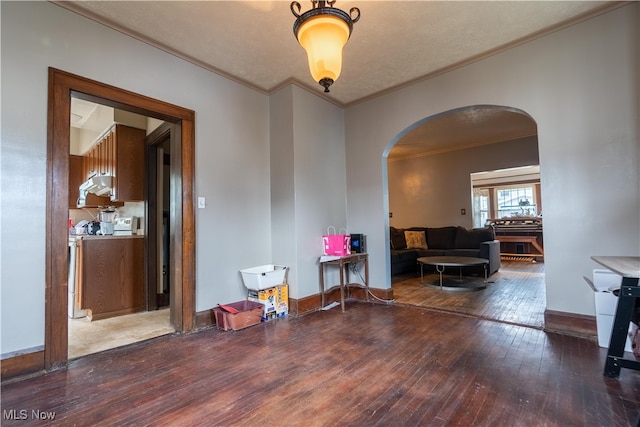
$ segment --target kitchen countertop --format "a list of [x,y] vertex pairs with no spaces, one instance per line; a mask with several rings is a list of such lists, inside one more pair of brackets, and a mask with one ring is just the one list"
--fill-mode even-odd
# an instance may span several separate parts
[[84,234],[82,235],[71,235],[68,237],[74,237],[74,236],[78,239],[92,240],[115,239],[123,239],[140,238],[144,238],[144,235],[139,235],[135,234],[131,235],[105,235],[107,236],[99,235],[88,235]]

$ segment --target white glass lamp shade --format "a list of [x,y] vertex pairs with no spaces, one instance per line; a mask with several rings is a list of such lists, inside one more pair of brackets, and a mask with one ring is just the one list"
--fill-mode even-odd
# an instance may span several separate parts
[[344,20],[338,17],[330,15],[321,15],[309,19],[301,25],[298,31],[297,36],[298,41],[307,53],[309,66],[312,77],[317,83],[324,79],[336,80],[340,74],[342,63],[342,51],[350,36],[350,27]]

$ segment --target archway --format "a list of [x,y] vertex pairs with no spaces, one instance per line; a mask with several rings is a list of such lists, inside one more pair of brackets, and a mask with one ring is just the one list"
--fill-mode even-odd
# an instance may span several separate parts
[[[383,157],[383,175],[386,179],[385,205],[388,211],[388,239],[390,264],[389,273],[392,286],[398,281],[399,273],[407,273],[416,277],[418,256],[463,255],[461,248],[453,245],[454,235],[449,252],[437,253],[441,246],[431,247],[427,245],[420,251],[408,250],[403,238],[396,240],[399,231],[418,227],[434,229],[454,228],[453,233],[461,227],[469,230],[475,227],[472,219],[473,205],[471,174],[539,164],[536,122],[524,111],[509,107],[490,105],[474,105],[447,111],[421,119],[404,130],[388,145]],[[538,299],[530,308],[536,311],[534,325],[541,327],[544,322],[544,307],[546,303],[544,292],[544,265],[529,266],[538,286],[534,299]],[[514,268],[510,265],[507,269],[503,268],[494,278],[498,280],[524,280],[525,275],[506,277]],[[501,270],[493,266],[496,258],[500,262],[502,242],[492,257],[490,274]],[[517,178],[512,178],[511,184],[525,185]],[[525,184],[540,189],[538,174],[537,184]],[[398,291],[394,288],[394,297],[398,302]],[[522,298],[533,298],[527,295]]]

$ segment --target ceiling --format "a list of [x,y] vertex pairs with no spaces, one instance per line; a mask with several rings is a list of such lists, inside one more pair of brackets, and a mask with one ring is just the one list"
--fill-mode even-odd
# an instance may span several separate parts
[[[295,38],[292,28],[295,20],[288,1],[68,1],[55,3],[214,72],[269,95],[292,81],[315,92],[340,106],[346,107],[419,80],[431,77],[497,53],[509,48],[621,6],[627,2],[595,1],[403,1],[339,0],[334,6],[346,11],[357,6],[362,13],[344,50],[342,72],[328,94],[322,93],[323,88],[312,80],[308,70],[305,53]],[[506,117],[501,114],[485,114],[486,129],[496,129],[493,119],[503,122],[520,118],[516,113],[507,112]],[[527,132],[519,128],[514,135],[505,135],[506,130],[494,137],[511,139]],[[460,128],[454,119],[440,123],[440,129],[448,123],[452,132]],[[408,144],[401,156],[417,154]],[[302,12],[311,8],[311,2],[301,0]],[[459,118],[471,123],[468,114]],[[467,145],[470,141],[466,140],[455,144]],[[453,139],[460,139],[464,135],[452,135]],[[492,138],[488,133],[483,139]]]
[[537,135],[537,126],[534,120],[523,112],[489,106],[474,106],[453,111],[428,119],[405,134],[394,146],[388,155],[388,159],[392,160],[437,154],[448,151],[465,149],[500,142],[504,142]]

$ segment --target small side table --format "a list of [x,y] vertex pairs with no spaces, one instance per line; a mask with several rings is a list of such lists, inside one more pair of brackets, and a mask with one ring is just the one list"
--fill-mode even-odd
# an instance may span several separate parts
[[[321,307],[325,308],[325,287],[324,272],[325,266],[338,266],[340,273],[340,286],[341,304],[342,312],[345,312],[345,288],[349,288],[351,286],[359,287],[365,289],[366,300],[369,301],[369,283],[368,260],[368,254],[364,253],[356,253],[336,258],[332,258],[325,260],[321,257],[319,264],[319,279],[321,298]],[[350,282],[349,264],[353,264],[363,262],[364,266],[364,284]],[[346,273],[346,284],[345,281],[345,271]]]

